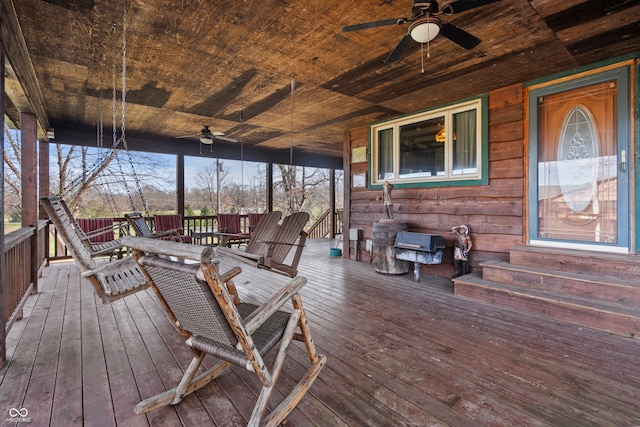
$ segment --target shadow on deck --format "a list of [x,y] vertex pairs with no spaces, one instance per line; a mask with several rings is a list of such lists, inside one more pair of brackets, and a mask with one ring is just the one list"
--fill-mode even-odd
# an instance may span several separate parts
[[[381,425],[522,426],[640,425],[640,341],[545,318],[541,315],[527,315],[454,296],[451,281],[423,274],[421,283],[414,283],[411,276],[377,275],[370,264],[329,256],[330,241],[311,240],[300,261],[300,274],[310,279],[302,295],[318,350],[329,358],[326,368],[288,419],[288,426],[377,426]],[[28,299],[24,319],[16,323],[7,338],[8,365],[0,371],[0,411],[12,426],[18,410],[27,410],[30,425],[231,426],[246,424],[258,384],[242,370],[236,368],[176,406],[158,410],[135,416],[132,408],[142,399],[174,386],[192,357],[151,291],[140,292],[108,305],[100,304],[72,261],[46,267],[40,283],[40,293]],[[288,278],[242,264],[243,272],[235,282],[243,299],[261,303]],[[285,375],[297,372],[304,353],[294,348],[280,387],[294,382]]]

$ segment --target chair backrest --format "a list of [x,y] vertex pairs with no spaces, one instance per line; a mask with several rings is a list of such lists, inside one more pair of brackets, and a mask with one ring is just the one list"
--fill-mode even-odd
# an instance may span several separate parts
[[[76,221],[79,227],[86,233],[90,233],[98,230],[104,229],[105,231],[89,238],[90,242],[95,243],[104,243],[113,241],[115,239],[115,235],[113,231],[113,225],[114,223],[113,218],[78,218]],[[111,230],[108,230],[107,227],[111,227]]]
[[[210,287],[206,280],[197,278],[201,265],[197,264],[186,264],[162,258],[156,255],[140,257],[138,261],[148,273],[156,290],[164,301],[165,305],[183,333],[191,334],[212,341],[217,344],[227,346],[226,351],[233,350],[238,341]],[[231,303],[227,310],[234,310],[235,306]],[[228,293],[223,285],[220,289],[223,293]]]
[[95,269],[96,263],[87,247],[82,242],[79,232],[84,233],[70,216],[70,212],[64,201],[58,196],[41,197],[41,204],[52,222],[56,228],[60,237],[75,260],[83,271]]
[[261,220],[265,213],[249,213],[248,216],[248,223],[249,233],[252,233],[255,229]]
[[136,236],[145,237],[149,237],[153,235],[144,217],[141,212],[133,212],[125,214],[126,219],[135,232]]
[[234,234],[238,234],[242,233],[241,226],[241,219],[239,214],[217,214],[218,228],[219,232]]
[[255,229],[252,233],[245,250],[248,253],[256,255],[266,255],[268,248],[268,244],[262,242],[272,241],[274,236],[278,229],[278,223],[280,220],[282,213],[279,211],[271,211],[263,214]]
[[183,231],[184,223],[183,225],[182,215],[178,214],[172,215],[154,215],[155,227],[156,231],[167,231],[177,229],[183,235]]
[[309,214],[305,212],[299,212],[286,216],[278,227],[275,234],[272,239],[274,241],[282,244],[275,245],[272,255],[272,261],[279,263],[283,263],[291,250],[292,246],[304,231],[304,228],[309,219]]

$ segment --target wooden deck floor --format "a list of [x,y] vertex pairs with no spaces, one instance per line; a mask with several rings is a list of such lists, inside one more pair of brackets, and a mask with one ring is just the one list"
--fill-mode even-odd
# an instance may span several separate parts
[[[411,276],[377,275],[370,264],[329,257],[329,242],[310,241],[300,264],[300,274],[310,279],[302,294],[318,350],[328,356],[327,366],[288,420],[288,426],[640,426],[640,340],[615,336],[569,324],[495,308],[453,296],[451,281],[423,275],[421,283],[414,283]],[[0,422],[15,426],[15,409],[27,409],[29,426],[180,426],[241,426],[249,416],[258,387],[253,377],[236,368],[175,407],[160,409],[145,415],[134,415],[132,407],[142,399],[175,386],[191,356],[150,291],[141,292],[106,306],[98,302],[73,263],[65,262],[44,269],[39,294],[29,298],[24,319],[16,323],[7,340],[9,362],[0,372]],[[261,303],[284,281],[285,277],[245,266],[237,285],[244,299]],[[302,350],[294,348],[280,387],[289,386],[305,364]]]

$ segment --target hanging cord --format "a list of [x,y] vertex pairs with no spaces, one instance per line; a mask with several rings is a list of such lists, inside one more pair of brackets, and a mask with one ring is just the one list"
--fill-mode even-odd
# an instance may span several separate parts
[[292,179],[293,174],[292,169],[294,168],[293,163],[294,132],[294,122],[295,100],[295,74],[291,73],[291,90],[290,94],[291,100],[291,132],[290,149],[289,170],[288,172],[290,208],[293,209],[295,204],[294,189],[294,183]]
[[[427,27],[427,58],[430,58],[430,44],[431,38],[429,32],[430,28],[431,28],[429,24]],[[424,43],[421,43],[421,73],[425,73],[424,62]]]

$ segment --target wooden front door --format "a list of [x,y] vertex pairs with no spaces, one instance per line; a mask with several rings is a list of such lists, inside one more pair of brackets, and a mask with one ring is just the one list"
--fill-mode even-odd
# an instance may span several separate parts
[[624,68],[611,72],[601,73],[573,81],[531,91],[530,105],[532,114],[531,133],[529,202],[530,212],[530,243],[570,247],[593,246],[624,251],[628,250],[629,234],[629,219],[628,148],[629,144],[628,105],[628,69]]

